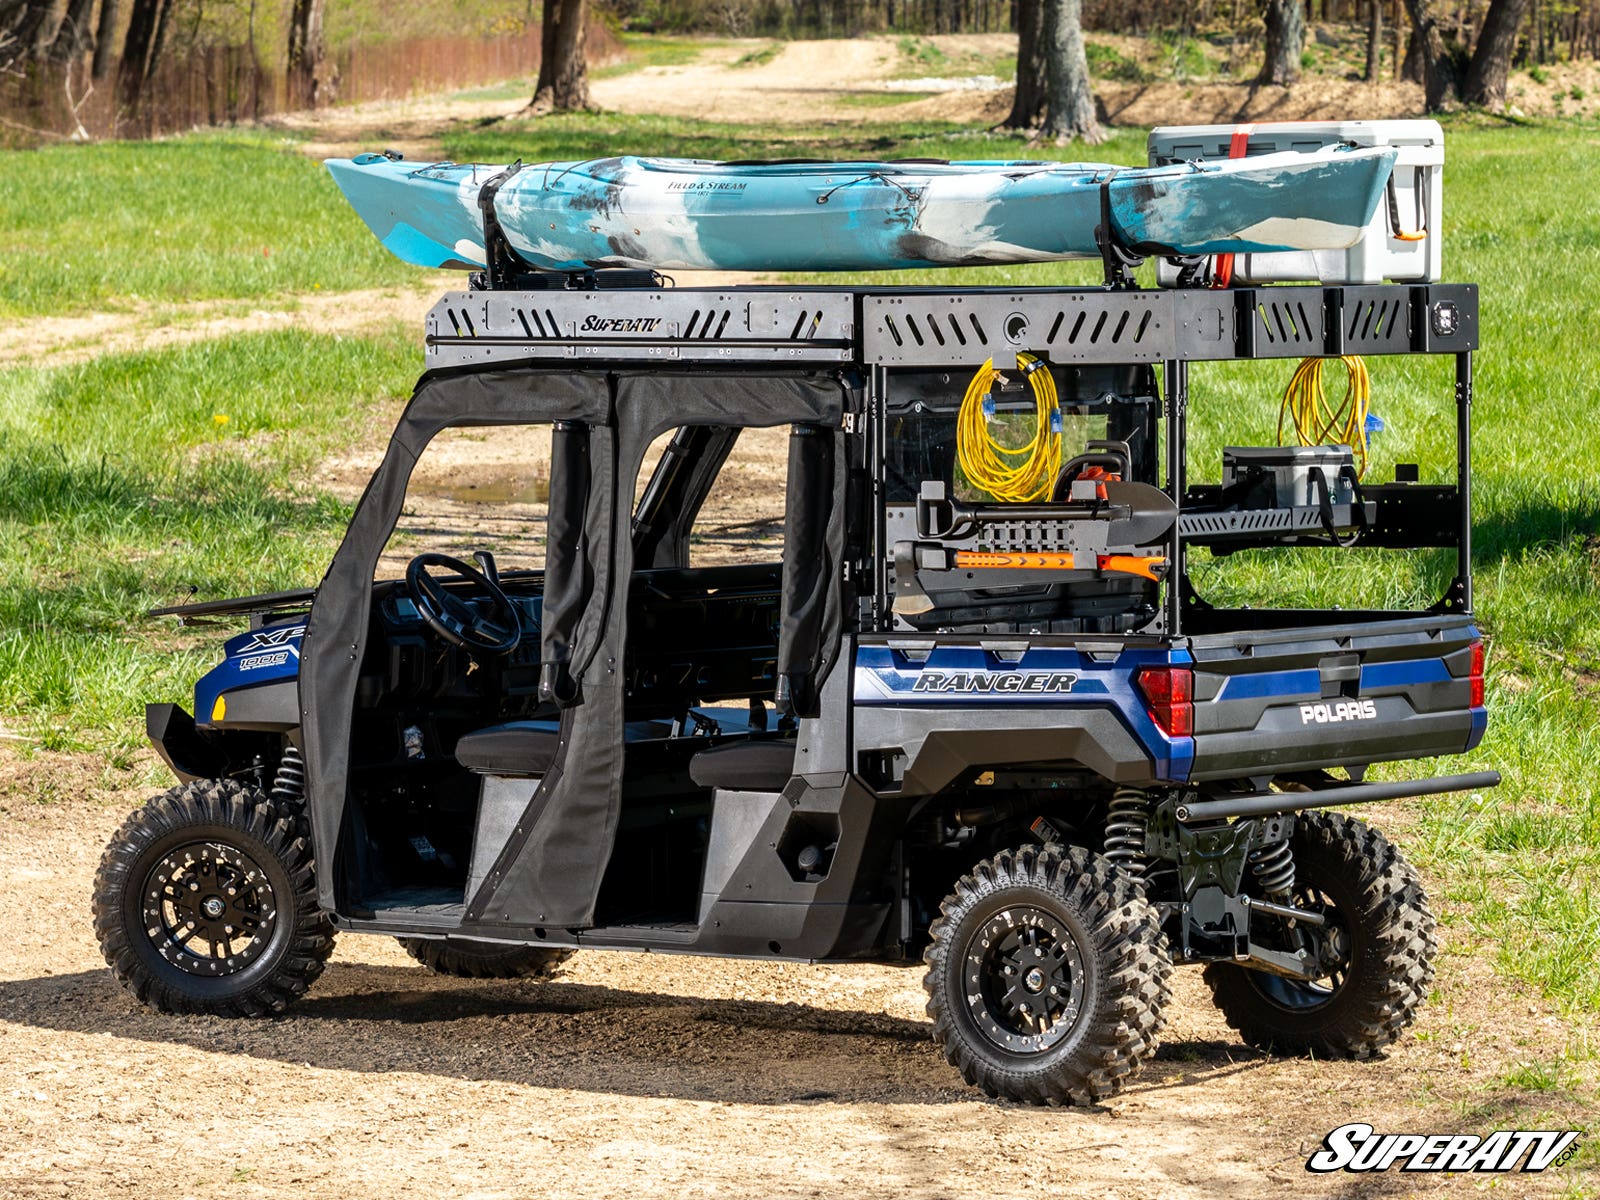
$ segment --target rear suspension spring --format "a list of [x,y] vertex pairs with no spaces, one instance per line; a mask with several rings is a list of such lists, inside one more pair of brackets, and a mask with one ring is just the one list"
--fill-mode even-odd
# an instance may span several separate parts
[[1251,867],[1262,889],[1268,898],[1280,899],[1287,902],[1293,890],[1296,872],[1292,850],[1287,840],[1251,851],[1249,858]]
[[1131,788],[1119,788],[1112,796],[1108,809],[1104,841],[1104,856],[1136,879],[1142,883],[1149,865],[1145,852],[1150,810],[1150,797],[1142,790]]

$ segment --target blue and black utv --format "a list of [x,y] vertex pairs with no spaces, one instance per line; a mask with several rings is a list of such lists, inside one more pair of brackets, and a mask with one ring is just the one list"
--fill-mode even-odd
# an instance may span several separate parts
[[[392,935],[435,971],[482,977],[546,976],[576,949],[629,949],[814,961],[924,962],[933,1037],[967,1080],[992,1095],[1048,1104],[1108,1097],[1157,1044],[1173,963],[1199,963],[1225,1017],[1250,1044],[1328,1056],[1369,1056],[1397,1038],[1429,991],[1436,934],[1419,878],[1387,840],[1339,806],[1494,785],[1492,772],[1399,782],[1373,765],[1469,752],[1484,735],[1483,642],[1472,617],[1468,467],[1476,289],[1464,285],[1199,289],[666,288],[639,273],[600,273],[569,287],[494,287],[446,295],[428,317],[427,368],[318,588],[160,610],[184,618],[249,618],[185,708],[152,703],[148,733],[180,783],[131,816],[106,850],[95,893],[95,926],[113,973],[142,1001],[165,1012],[277,1013],[314,983],[339,931]],[[1190,366],[1342,355],[1439,355],[1438,437],[1456,440],[1454,477],[1425,482],[1409,463],[1364,480],[1348,444],[1227,450],[1221,481],[1188,482]],[[417,553],[400,578],[375,578],[419,456],[443,432],[469,427],[488,446],[534,426],[549,448],[543,563],[515,562],[486,532],[474,561]],[[1352,568],[1349,606],[1250,608],[1200,594],[1196,563],[1225,581],[1231,564],[1324,555],[1354,563],[1423,548],[1444,562],[1442,596],[1397,612],[1357,601],[1371,570]],[[747,430],[789,427],[782,549],[772,562],[697,566],[696,518]]]

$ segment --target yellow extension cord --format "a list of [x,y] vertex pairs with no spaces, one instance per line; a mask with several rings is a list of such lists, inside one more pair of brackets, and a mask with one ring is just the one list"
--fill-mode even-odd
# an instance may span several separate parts
[[[957,450],[959,463],[969,482],[990,494],[996,501],[1018,503],[1048,499],[1061,466],[1061,437],[1058,425],[1059,400],[1050,369],[1031,354],[1016,354],[1018,368],[1024,371],[1035,397],[1037,425],[1033,439],[1022,447],[1003,446],[993,435],[982,403],[998,376],[991,359],[986,361],[969,383],[958,417]],[[1029,364],[1039,364],[1029,371]]]
[[1284,445],[1285,422],[1291,422],[1299,445],[1306,447],[1339,444],[1349,445],[1352,449],[1358,478],[1363,477],[1369,464],[1366,424],[1370,408],[1370,377],[1363,358],[1344,355],[1340,360],[1346,369],[1347,383],[1344,397],[1338,405],[1330,405],[1323,383],[1323,371],[1326,359],[1315,357],[1304,359],[1295,372],[1284,394],[1277,430],[1278,445]]

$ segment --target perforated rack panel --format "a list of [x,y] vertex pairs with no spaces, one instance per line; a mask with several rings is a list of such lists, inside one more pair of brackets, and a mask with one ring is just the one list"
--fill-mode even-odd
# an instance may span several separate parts
[[992,356],[1001,361],[1021,349],[1041,353],[1060,363],[1150,362],[1176,356],[1173,292],[1157,291],[1056,290],[1007,294],[983,291],[920,292],[908,290],[903,294],[870,294],[863,297],[863,345],[866,361],[886,365],[974,365]]
[[550,360],[650,360],[668,362],[760,362],[778,365],[847,362],[853,358],[854,295],[844,291],[804,291],[744,287],[734,290],[684,288],[583,291],[449,292],[431,309],[426,322],[426,362],[432,368]]
[[1190,360],[1229,358],[1252,359],[1414,353],[1451,353],[1478,348],[1478,298],[1476,285],[1432,285],[1317,286],[1313,285],[1174,292],[1179,357]]

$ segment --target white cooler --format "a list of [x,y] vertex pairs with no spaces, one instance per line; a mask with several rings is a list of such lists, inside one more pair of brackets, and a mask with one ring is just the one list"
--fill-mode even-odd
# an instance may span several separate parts
[[[1386,146],[1399,150],[1391,184],[1359,242],[1344,249],[1236,254],[1232,276],[1236,283],[1307,282],[1360,285],[1384,282],[1433,282],[1441,279],[1443,131],[1433,119],[1261,123],[1248,135],[1246,155],[1313,150],[1345,142],[1361,147]],[[1228,159],[1236,125],[1157,127],[1148,134],[1148,153],[1151,166],[1183,161]],[[1390,198],[1403,233],[1426,232],[1421,240],[1404,240],[1393,235]],[[1162,260],[1158,265],[1158,283],[1173,286],[1178,270]]]

